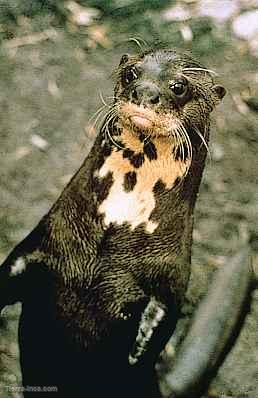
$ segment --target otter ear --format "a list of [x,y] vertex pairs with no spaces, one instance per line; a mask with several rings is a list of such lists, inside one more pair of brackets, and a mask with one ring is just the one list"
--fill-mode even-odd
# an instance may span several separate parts
[[214,85],[213,87],[213,91],[215,92],[217,96],[219,101],[217,102],[220,102],[222,100],[226,93],[226,89],[223,86],[219,85]]
[[129,59],[129,54],[125,54],[123,55],[122,55],[119,65],[120,66],[126,63]]

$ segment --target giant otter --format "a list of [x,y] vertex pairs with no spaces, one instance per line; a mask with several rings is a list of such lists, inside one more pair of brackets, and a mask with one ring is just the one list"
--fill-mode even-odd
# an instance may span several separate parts
[[[53,393],[53,397],[138,397],[144,398],[159,397],[159,391],[154,367],[158,356],[175,328],[187,286],[190,270],[194,208],[204,167],[209,137],[209,120],[211,112],[224,96],[226,89],[214,83],[211,71],[189,56],[172,50],[156,50],[133,56],[124,55],[117,70],[114,100],[89,155],[49,212],[36,227],[10,254],[0,268],[0,309],[21,300],[22,308],[19,330],[20,359],[24,386],[56,386],[59,391]],[[141,361],[141,323],[149,310],[154,313],[153,327],[146,338],[143,356]]]

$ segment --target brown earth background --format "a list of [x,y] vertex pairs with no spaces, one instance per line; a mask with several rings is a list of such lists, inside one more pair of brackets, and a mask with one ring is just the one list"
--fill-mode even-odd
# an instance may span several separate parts
[[[207,290],[214,270],[226,264],[231,255],[236,252],[243,236],[250,235],[253,243],[254,264],[258,263],[258,33],[258,0],[220,0],[151,1],[113,0],[109,1],[15,0],[0,0],[0,250],[0,261],[28,233],[49,209],[89,151],[96,132],[93,115],[102,105],[102,96],[108,103],[112,94],[112,72],[124,52],[134,53],[139,51],[137,41],[145,40],[149,48],[160,43],[171,48],[190,51],[208,67],[217,71],[228,92],[224,102],[213,115],[210,150],[212,160],[208,161],[196,210],[193,251],[193,269],[186,308],[186,316],[179,329],[179,336],[200,298]],[[258,293],[256,289],[253,294],[250,312],[235,346],[220,370],[209,391],[209,397],[258,398]],[[5,310],[0,326],[0,398],[21,398],[19,389],[10,390],[8,386],[19,386],[21,381],[18,358],[17,329],[20,306],[16,305]],[[168,391],[163,376],[172,367],[178,337],[173,339],[159,367],[161,371],[161,385],[165,395]]]

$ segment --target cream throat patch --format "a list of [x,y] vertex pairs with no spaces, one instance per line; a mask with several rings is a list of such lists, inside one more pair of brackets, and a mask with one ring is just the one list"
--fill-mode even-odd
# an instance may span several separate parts
[[130,134],[126,130],[122,135],[126,141],[126,149],[122,150],[114,149],[106,159],[98,174],[98,178],[103,178],[112,172],[113,183],[106,197],[99,207],[98,212],[104,215],[104,222],[107,227],[112,223],[120,225],[124,223],[129,224],[132,230],[142,224],[145,224],[145,231],[152,234],[158,226],[158,223],[152,221],[150,217],[156,205],[155,197],[153,188],[158,181],[161,181],[168,190],[174,186],[176,180],[184,176],[189,166],[189,160],[176,160],[173,154],[173,143],[169,142],[167,138],[156,138],[149,143],[150,147],[147,153],[143,143],[133,135],[130,140]]

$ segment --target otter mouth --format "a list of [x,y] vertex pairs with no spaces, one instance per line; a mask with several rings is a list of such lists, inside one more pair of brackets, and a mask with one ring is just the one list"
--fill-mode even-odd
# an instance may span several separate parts
[[190,138],[186,129],[180,121],[175,112],[161,112],[159,113],[149,108],[129,102],[121,103],[118,112],[119,119],[122,127],[124,127],[129,133],[138,138],[140,138],[140,141],[144,140],[148,141],[151,139],[156,139],[164,141],[167,143],[173,144],[175,153],[177,157],[185,160],[192,157],[192,144]]
[[150,133],[153,132],[159,128],[159,115],[154,111],[150,109],[131,103],[124,103],[120,108],[120,117],[122,124],[123,124],[132,129],[138,131],[142,131]]
[[148,130],[153,129],[153,122],[148,118],[143,115],[139,114],[139,115],[136,114],[134,115],[129,116],[129,118],[132,124],[136,127],[144,130]]
[[118,109],[118,115],[121,128],[123,126],[128,133],[137,138],[141,137],[139,141],[142,141],[142,137],[148,141],[150,139],[156,139],[168,142],[169,139],[170,144],[174,146],[174,151],[177,155],[176,156],[185,160],[192,157],[192,145],[188,133],[176,114],[172,112],[161,112],[159,113],[149,108],[129,102],[123,102]]

